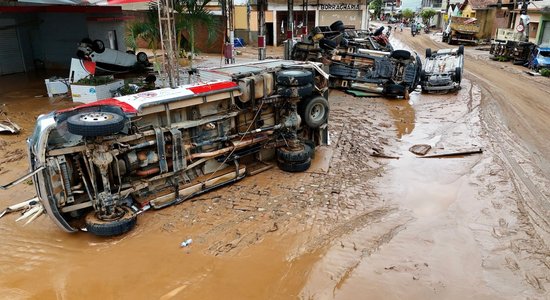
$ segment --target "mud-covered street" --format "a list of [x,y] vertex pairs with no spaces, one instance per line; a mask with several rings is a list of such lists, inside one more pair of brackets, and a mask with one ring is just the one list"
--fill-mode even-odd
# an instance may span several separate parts
[[[330,145],[317,149],[312,168],[304,173],[285,173],[277,167],[172,207],[140,215],[135,229],[121,237],[99,238],[83,232],[67,235],[45,216],[26,226],[16,221],[17,213],[4,216],[0,221],[0,299],[97,299],[99,294],[104,299],[515,299],[548,299],[550,295],[550,129],[550,94],[548,78],[528,76],[521,67],[489,60],[487,52],[467,47],[465,53],[465,74],[460,92],[446,95],[412,93],[409,100],[352,97],[334,89],[330,94]],[[0,183],[5,184],[27,171],[25,138],[30,135],[39,114],[73,105],[67,99],[47,100],[42,82],[18,77],[3,78],[0,90],[2,109],[24,129],[20,135],[0,135]],[[393,33],[392,42],[396,47],[416,50],[424,59],[424,48],[447,48],[438,37],[426,34],[412,37],[409,31]],[[33,183],[29,181],[7,191],[0,191],[0,208],[35,196]],[[431,145],[430,157],[419,157],[408,150],[419,144]],[[193,241],[189,247],[180,247],[180,243],[190,237]],[[474,154],[437,156],[463,152]]]

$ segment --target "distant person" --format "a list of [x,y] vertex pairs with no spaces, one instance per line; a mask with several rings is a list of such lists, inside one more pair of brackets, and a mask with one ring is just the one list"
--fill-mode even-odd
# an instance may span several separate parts
[[399,27],[400,25],[400,32],[403,32],[404,25],[403,21],[401,21]]

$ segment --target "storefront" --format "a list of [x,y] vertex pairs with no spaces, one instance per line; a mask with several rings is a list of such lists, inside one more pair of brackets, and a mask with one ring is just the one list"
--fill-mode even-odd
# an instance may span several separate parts
[[[296,35],[300,35],[302,32],[306,32],[304,28],[305,26],[309,32],[313,26],[328,26],[336,21],[340,20],[347,26],[351,26],[358,29],[366,29],[367,25],[367,12],[366,5],[357,2],[343,3],[324,3],[311,1],[307,7],[307,14],[299,0],[294,3],[294,22],[296,30]],[[267,40],[272,42],[271,45],[281,45],[286,38],[288,12],[286,2],[278,1],[269,2],[268,10],[271,14],[269,23],[266,22],[268,35]],[[306,23],[306,15],[307,17],[307,26]]]

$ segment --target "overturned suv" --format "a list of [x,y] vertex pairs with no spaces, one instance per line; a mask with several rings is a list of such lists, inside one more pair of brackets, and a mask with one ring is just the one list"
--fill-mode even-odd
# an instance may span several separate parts
[[194,196],[231,183],[270,168],[269,161],[275,161],[281,170],[292,172],[306,171],[310,166],[315,146],[326,143],[328,134],[327,124],[329,109],[327,97],[327,75],[315,64],[297,64],[287,61],[272,61],[246,66],[235,66],[210,73],[223,79],[204,83],[156,90],[99,101],[67,110],[53,112],[39,117],[33,134],[28,140],[31,171],[26,177],[33,176],[40,213],[44,210],[59,227],[68,232],[84,229],[95,235],[108,236],[123,234],[133,228],[138,214],[150,208],[157,209],[180,203]]
[[426,58],[423,69],[421,73],[420,80],[422,92],[445,92],[456,91],[460,89],[464,64],[464,46],[460,45],[458,48],[452,49],[440,49],[436,51],[432,51],[430,48],[426,49]]

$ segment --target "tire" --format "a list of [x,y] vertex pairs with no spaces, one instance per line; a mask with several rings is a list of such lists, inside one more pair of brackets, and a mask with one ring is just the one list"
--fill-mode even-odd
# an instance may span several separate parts
[[462,76],[462,71],[461,67],[456,67],[455,72],[455,81],[459,83],[460,85]]
[[425,72],[423,69],[420,74],[420,81],[424,82],[427,81],[427,77]]
[[397,84],[390,84],[385,87],[385,95],[390,96],[404,96],[405,94],[405,87],[401,85]]
[[329,111],[329,105],[328,100],[321,96],[318,96],[308,100],[307,101],[304,107],[303,114],[303,120],[307,125],[309,127],[315,129],[326,123],[328,119]]
[[138,62],[141,63],[146,63],[148,62],[148,58],[147,54],[143,52],[138,52],[140,53],[137,53],[136,57]]
[[311,160],[309,157],[306,161],[302,162],[288,162],[278,159],[278,167],[282,170],[288,172],[294,172],[292,173],[306,171],[311,165]]
[[427,48],[426,51],[426,58],[430,58],[432,56],[432,52],[431,48]]
[[302,149],[297,150],[293,150],[287,147],[277,148],[276,152],[277,158],[283,161],[295,163],[293,162],[303,162],[312,157],[313,153],[313,149],[308,145],[304,143],[301,148]]
[[394,50],[390,55],[391,58],[407,60],[408,59],[410,59],[411,55],[411,54],[409,51],[405,50]]
[[329,28],[333,31],[343,32],[345,29],[345,27],[342,21],[338,20],[339,21],[336,21],[329,26]]
[[313,72],[306,70],[290,69],[288,70],[283,70],[276,73],[276,78],[277,84],[285,86],[304,86],[314,82]]
[[120,209],[124,210],[124,215],[117,220],[109,221],[105,221],[98,218],[95,211],[91,211],[85,218],[87,232],[91,233],[98,236],[114,236],[123,234],[131,230],[135,226],[137,221],[137,217],[135,213],[129,208],[125,206],[121,206]]
[[123,129],[126,121],[125,117],[119,114],[108,112],[90,112],[86,113],[79,113],[72,116],[67,119],[68,131],[73,134],[88,137],[112,135],[119,132]]
[[319,42],[319,47],[325,50],[332,50],[337,48],[337,44],[333,41],[327,38],[322,38]]
[[277,92],[280,96],[290,98],[295,97],[299,97],[301,98],[306,97],[312,94],[313,90],[313,85],[311,84],[306,84],[308,85],[298,86],[279,86],[277,90]]
[[380,27],[373,32],[373,36],[377,36],[381,34],[382,34],[382,33],[385,28],[386,27],[382,26]]
[[105,46],[103,42],[104,41],[98,40],[94,40],[91,47],[94,52],[99,53],[103,53],[105,50]]
[[457,53],[459,55],[463,55],[464,53],[464,45],[460,45],[458,48]]

